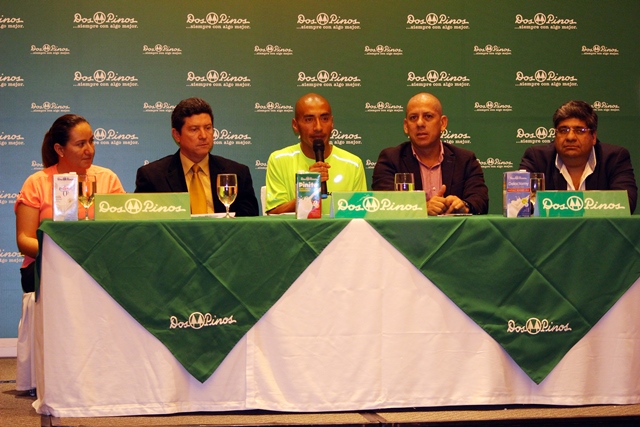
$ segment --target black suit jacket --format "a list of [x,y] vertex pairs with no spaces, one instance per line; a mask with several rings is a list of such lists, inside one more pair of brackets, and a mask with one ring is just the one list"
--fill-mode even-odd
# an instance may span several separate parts
[[[442,182],[446,187],[445,197],[449,195],[454,195],[467,202],[470,206],[472,214],[486,214],[488,210],[488,189],[485,183],[482,169],[474,153],[470,151],[443,142],[444,150],[444,158],[441,166]],[[384,149],[380,154],[374,169],[372,189],[389,191],[394,190],[394,179],[395,173],[414,173],[416,190],[423,190],[421,178],[420,166],[412,151],[410,140],[397,146]]]
[[[238,196],[230,208],[230,212],[235,212],[237,216],[255,216],[259,215],[258,203],[254,192],[251,175],[248,167],[234,161],[218,156],[209,154],[209,168],[215,212],[226,212],[225,206],[216,197],[216,178],[219,173],[236,173],[238,181]],[[135,193],[170,192],[189,192],[180,158],[180,151],[141,167],[137,171]]]
[[[590,190],[627,190],[631,214],[635,210],[637,199],[637,187],[629,152],[626,148],[604,143],[597,140],[595,145],[596,167],[592,174],[585,180],[585,189]],[[553,142],[549,144],[531,146],[525,151],[520,164],[520,169],[524,169],[530,172],[545,172],[545,190],[567,190],[567,182],[555,165],[557,152]]]

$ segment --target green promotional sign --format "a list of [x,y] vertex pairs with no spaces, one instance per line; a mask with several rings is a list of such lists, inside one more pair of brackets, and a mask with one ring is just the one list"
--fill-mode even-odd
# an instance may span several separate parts
[[188,193],[135,193],[131,194],[96,194],[95,199],[95,220],[153,220],[186,219],[190,219],[190,201]]
[[334,192],[332,196],[332,204],[331,209],[333,217],[338,218],[396,219],[401,218],[427,218],[427,207],[424,191],[409,191],[405,192],[401,191],[379,191],[375,192]]
[[542,191],[537,193],[537,205],[535,211],[535,216],[546,217],[609,217],[630,216],[630,211],[627,192],[623,190],[615,190],[611,191]]

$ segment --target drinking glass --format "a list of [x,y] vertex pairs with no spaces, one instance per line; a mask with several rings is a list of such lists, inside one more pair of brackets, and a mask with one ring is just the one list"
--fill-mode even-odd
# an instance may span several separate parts
[[414,178],[413,173],[396,173],[394,179],[394,187],[395,191],[414,191]]
[[89,220],[89,208],[93,203],[96,190],[97,184],[96,176],[92,175],[79,175],[78,180],[78,191],[79,201],[83,206],[85,210],[85,216],[84,220]]
[[537,194],[538,191],[545,191],[545,182],[544,173],[530,173],[530,195],[529,199],[530,203],[530,216],[534,216],[534,212],[536,204]]
[[217,192],[219,200],[224,204],[226,209],[226,213],[225,218],[231,218],[229,211],[230,206],[235,200],[238,192],[237,179],[236,174],[218,174],[217,177]]

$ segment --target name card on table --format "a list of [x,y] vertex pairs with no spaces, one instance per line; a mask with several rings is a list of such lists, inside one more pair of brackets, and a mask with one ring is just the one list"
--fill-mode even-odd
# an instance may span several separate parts
[[372,191],[368,192],[332,192],[331,216],[337,218],[358,218],[381,219],[414,218],[428,218],[427,207],[424,191]]
[[593,190],[589,191],[541,191],[537,193],[536,208],[534,212],[534,216],[547,217],[609,217],[630,216],[630,211],[628,197],[626,190],[618,190],[600,191]]
[[155,220],[190,219],[190,199],[188,193],[128,193],[126,194],[95,194],[95,201],[94,214],[96,220]]

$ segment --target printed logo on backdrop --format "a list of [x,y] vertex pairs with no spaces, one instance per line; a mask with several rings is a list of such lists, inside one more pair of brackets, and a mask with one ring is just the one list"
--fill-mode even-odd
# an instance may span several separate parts
[[262,161],[258,159],[258,160],[255,161],[255,170],[266,170],[267,168],[267,163],[266,161]]
[[370,159],[366,159],[364,165],[365,169],[374,169],[375,166],[377,162],[377,161],[378,160],[374,161]]
[[542,70],[540,69],[531,75],[523,73],[522,71],[517,71],[515,78],[516,82],[515,86],[522,87],[578,87],[578,79],[572,75],[562,75],[552,70],[548,71]]
[[346,145],[362,145],[362,139],[360,135],[356,133],[344,133],[339,130],[335,128],[331,132],[330,140],[332,144],[337,146]]
[[474,112],[512,112],[512,106],[508,104],[503,104],[499,102],[495,101],[488,101],[484,103],[475,102],[474,107]]
[[517,25],[513,28],[520,30],[577,30],[577,22],[571,18],[562,18],[551,14],[537,13],[532,17],[525,17],[519,13],[515,17],[515,23]]
[[225,71],[209,70],[204,76],[198,75],[192,71],[189,71],[187,75],[187,87],[251,87],[251,80],[249,77],[240,75],[239,76],[235,76]]
[[263,56],[289,56],[293,55],[293,49],[281,47],[277,45],[268,44],[264,47],[261,47],[255,44],[254,51],[254,55]]
[[540,144],[549,143],[553,141],[555,137],[555,130],[553,127],[549,128],[543,127],[538,127],[532,132],[528,132],[521,128],[518,128],[516,132],[516,144]]
[[121,133],[116,130],[112,129],[106,130],[103,128],[98,128],[94,130],[94,138],[95,144],[102,145],[113,145],[117,146],[122,145],[139,145],[139,138],[134,134],[129,134]]
[[378,45],[373,48],[368,45],[364,47],[364,56],[403,56],[403,50],[399,48],[394,48],[387,45]]
[[73,20],[73,28],[82,29],[138,29],[138,22],[135,18],[129,17],[120,17],[113,13],[106,13],[99,11],[93,14],[91,18],[83,17],[81,13],[75,13]]
[[466,30],[470,29],[469,21],[465,18],[453,17],[444,14],[428,13],[424,18],[418,17],[412,14],[407,15],[407,25],[406,29],[411,30]]
[[620,110],[620,106],[616,104],[610,104],[606,102],[602,101],[594,101],[592,105],[595,111],[600,112],[619,112]]
[[44,167],[43,163],[40,162],[35,160],[32,160],[31,163],[31,170],[35,171],[39,171],[44,169]]
[[471,137],[466,133],[456,133],[449,130],[450,129],[445,129],[441,134],[441,140],[448,143],[458,145],[471,144]]
[[15,204],[15,201],[18,195],[18,193],[5,192],[4,190],[0,190],[0,205],[10,205]]
[[473,51],[475,55],[491,55],[495,56],[504,55],[511,55],[512,53],[510,48],[501,47],[497,45],[486,44],[488,45],[482,47],[475,45]]
[[251,137],[247,134],[237,134],[230,131],[226,129],[220,129],[214,128],[214,145],[251,145],[252,141]]
[[158,101],[154,103],[149,103],[145,102],[143,105],[143,112],[148,113],[171,113],[175,109],[175,105],[170,103],[161,101]]
[[19,17],[10,17],[2,15],[0,15],[0,29],[23,29],[24,27],[24,21]]
[[25,141],[24,137],[20,134],[7,134],[3,132],[0,132],[0,146],[21,146],[25,145]]
[[4,73],[0,73],[0,88],[9,87],[24,87],[24,80],[21,76],[17,75],[5,75]]
[[297,25],[296,29],[301,30],[359,30],[361,29],[359,20],[355,18],[342,18],[341,16],[334,14],[328,14],[323,12],[318,14],[315,18],[308,18],[303,14],[299,14],[297,18]]
[[254,105],[254,112],[259,113],[293,113],[294,109],[292,105],[282,104],[278,102],[269,101],[264,104],[257,102]]
[[365,104],[365,113],[401,113],[405,111],[402,105],[398,105],[388,102],[383,101],[379,101],[375,103],[371,103],[367,102]]
[[65,47],[60,47],[55,45],[49,44],[45,44],[40,47],[34,46],[36,45],[31,45],[30,51],[32,55],[70,55],[70,49]]
[[478,159],[482,169],[504,169],[513,170],[514,166],[513,161],[505,161],[498,158],[489,157],[485,161]]
[[101,69],[94,71],[92,75],[85,75],[80,71],[74,71],[74,86],[79,87],[135,87],[139,85],[136,77],[132,75],[121,75],[113,70],[105,71]]
[[620,51],[616,48],[612,48],[602,45],[593,45],[592,47],[588,47],[583,45],[581,49],[582,55],[586,55],[591,56],[595,55],[600,56],[618,56]]
[[[22,255],[17,251],[8,251],[2,248],[0,251],[0,264],[11,263],[22,263],[24,259]],[[0,204],[3,204],[4,200],[0,198]]]
[[34,102],[31,103],[31,113],[49,113],[53,112],[58,113],[68,113],[71,111],[70,106],[66,105],[60,105],[54,102],[45,101],[41,105]]
[[361,79],[357,76],[343,75],[335,71],[320,70],[314,75],[308,75],[303,71],[299,71],[297,80],[298,82],[298,87],[361,87]]
[[446,71],[429,70],[425,75],[417,75],[412,71],[409,72],[407,77],[408,87],[413,87],[417,86],[424,87],[466,87],[470,86],[470,79],[464,75],[453,75]]
[[233,17],[224,13],[220,14],[214,12],[210,12],[204,17],[197,17],[193,14],[187,14],[186,21],[187,25],[186,29],[217,30],[246,30],[251,29],[251,23],[248,19],[244,18]]
[[182,55],[182,49],[180,48],[172,47],[168,45],[164,44],[157,44],[151,47],[147,45],[143,45],[143,55]]

